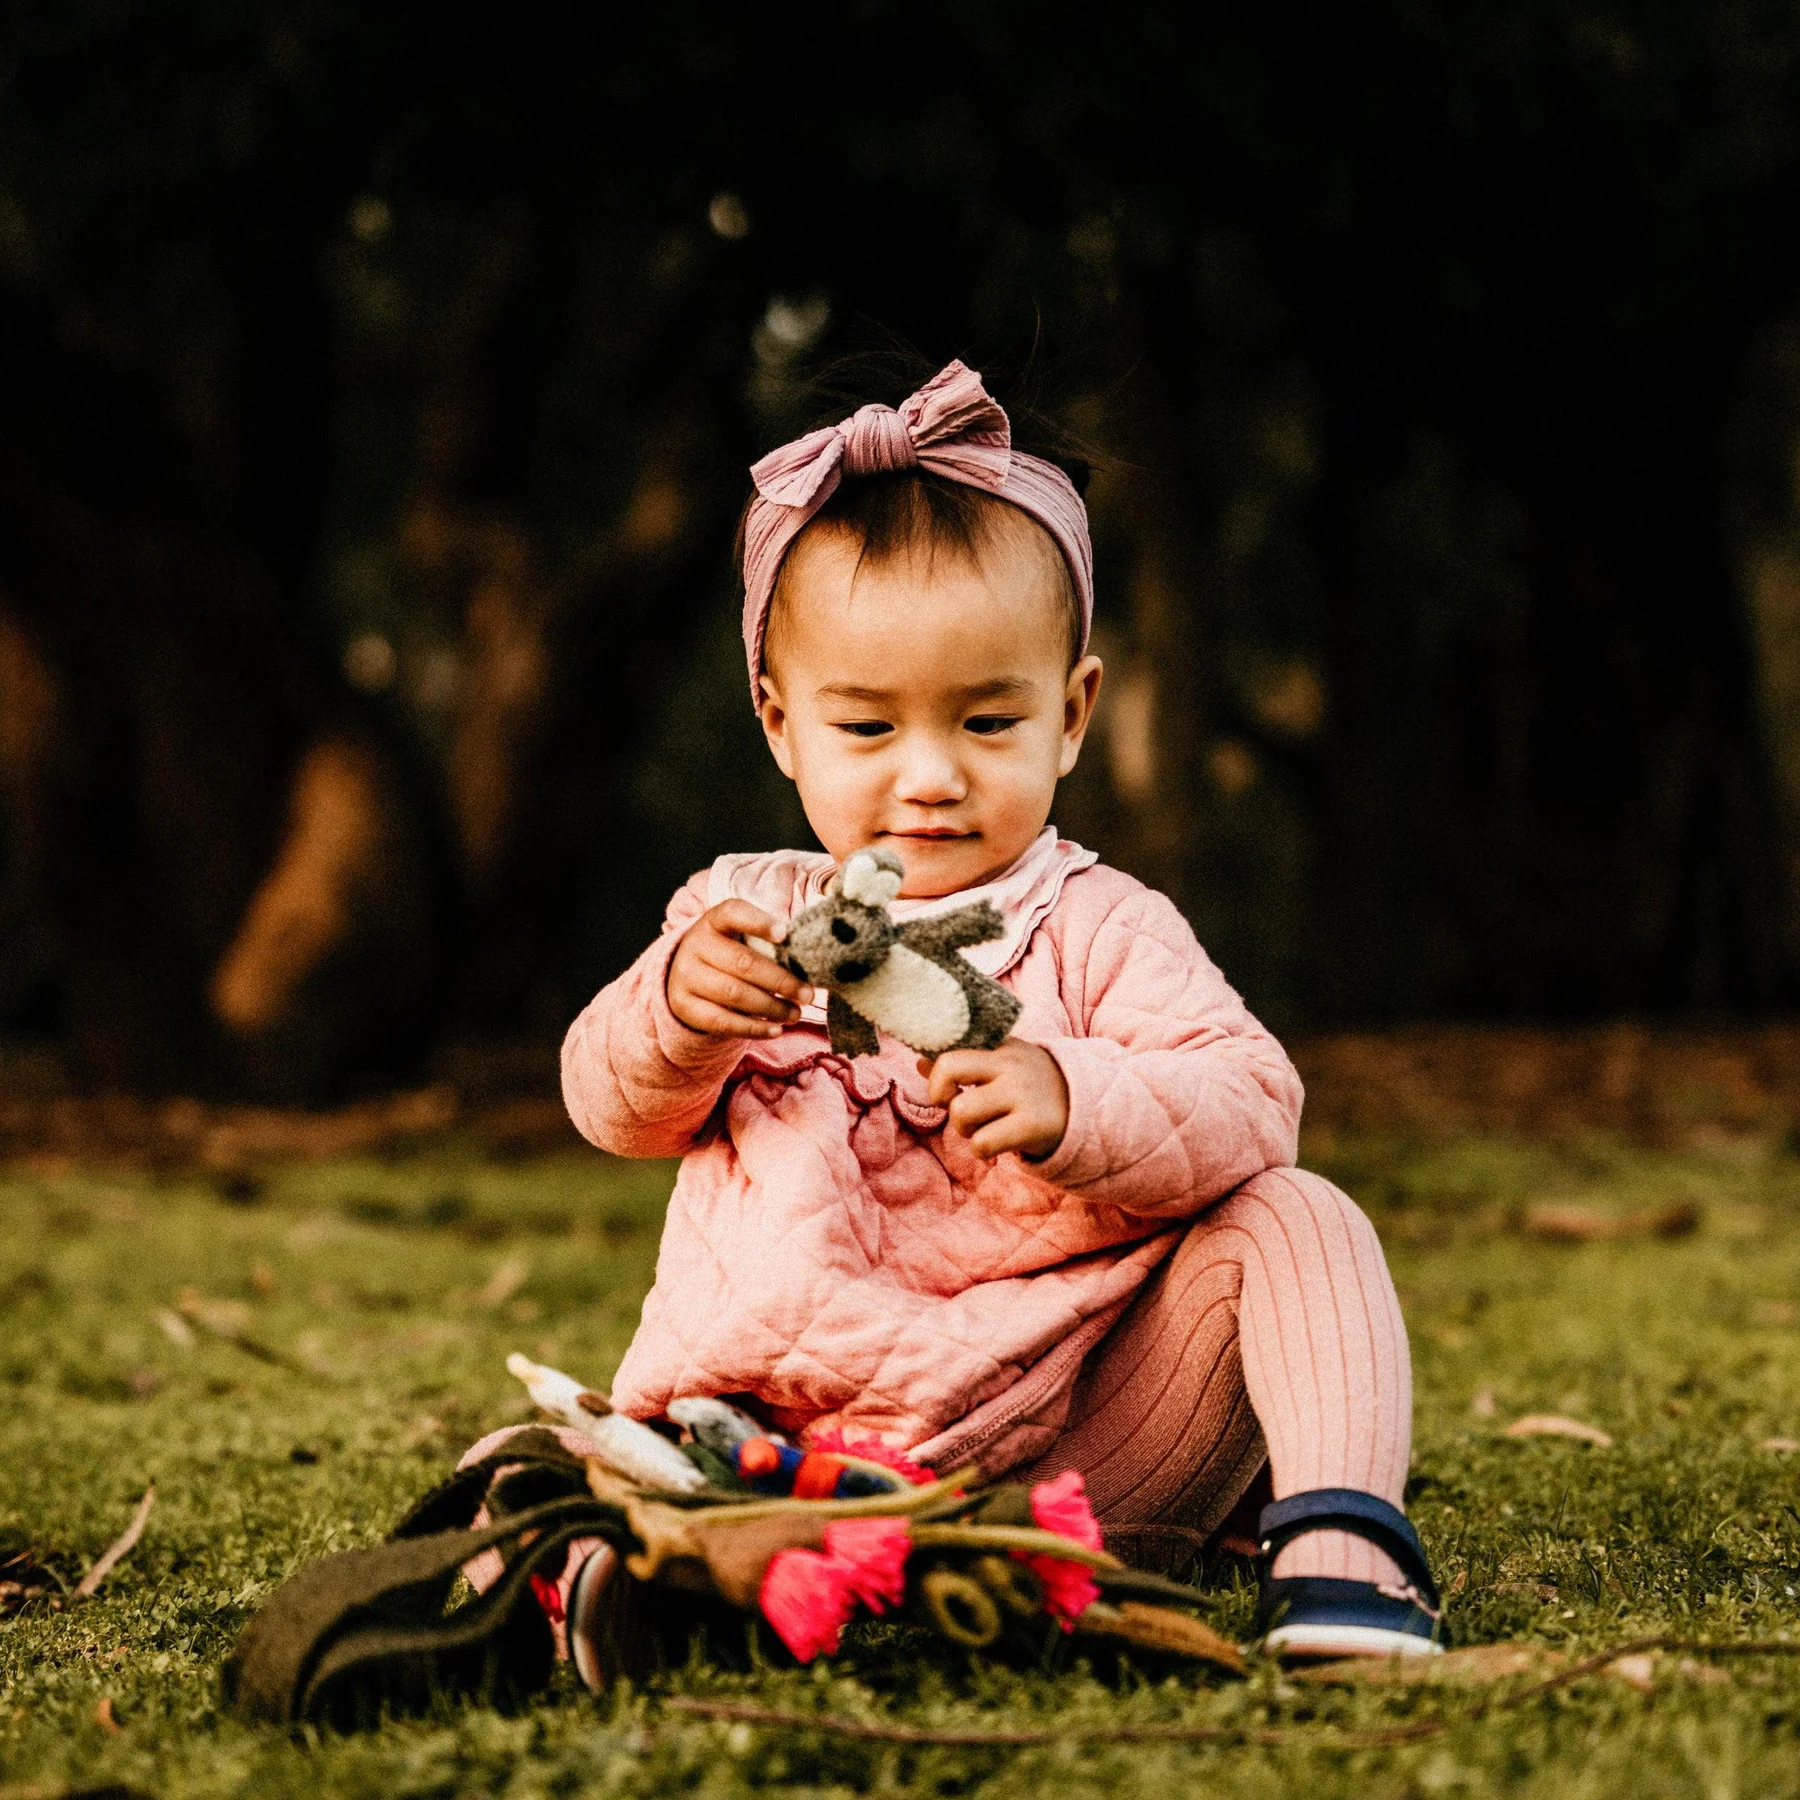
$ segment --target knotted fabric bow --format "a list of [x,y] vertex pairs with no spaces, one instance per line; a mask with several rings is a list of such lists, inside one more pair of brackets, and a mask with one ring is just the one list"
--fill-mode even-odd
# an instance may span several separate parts
[[795,538],[826,504],[843,480],[917,468],[992,494],[1029,514],[1052,535],[1067,563],[1081,615],[1081,649],[1085,651],[1093,614],[1093,558],[1085,505],[1068,477],[1052,464],[1012,448],[1008,415],[983,387],[979,374],[954,360],[897,409],[870,403],[837,425],[817,430],[769,452],[750,471],[756,490],[745,519],[743,635],[753,701],[759,705],[767,615],[782,562]]

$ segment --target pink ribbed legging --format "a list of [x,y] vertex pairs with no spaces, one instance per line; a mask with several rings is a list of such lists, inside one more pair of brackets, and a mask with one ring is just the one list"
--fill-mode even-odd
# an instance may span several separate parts
[[[1405,1328],[1382,1252],[1367,1217],[1331,1183],[1305,1171],[1281,1168],[1258,1176],[1197,1218],[1175,1251],[1083,1364],[1063,1433],[1028,1473],[1033,1481],[1072,1467],[1081,1471],[1103,1524],[1184,1523],[1210,1533],[1229,1513],[1268,1456],[1276,1498],[1321,1487],[1352,1487],[1400,1504],[1410,1451],[1411,1377]],[[1387,1555],[1346,1534],[1320,1531],[1294,1541],[1278,1558],[1273,1573],[1396,1582],[1399,1574]]]

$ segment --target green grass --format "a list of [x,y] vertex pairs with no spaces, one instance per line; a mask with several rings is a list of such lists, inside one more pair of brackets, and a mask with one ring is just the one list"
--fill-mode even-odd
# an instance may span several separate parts
[[[1509,1713],[1473,1718],[1474,1695],[1307,1690],[1264,1670],[1242,1685],[1191,1677],[1101,1681],[1079,1666],[1026,1674],[972,1665],[941,1649],[871,1631],[828,1668],[735,1675],[697,1663],[648,1691],[597,1704],[564,1683],[516,1717],[471,1705],[350,1739],[246,1729],[220,1712],[216,1670],[245,1618],[278,1581],[314,1555],[375,1538],[476,1433],[525,1413],[501,1360],[514,1347],[603,1380],[626,1343],[651,1272],[668,1169],[580,1157],[485,1168],[450,1148],[396,1163],[342,1163],[276,1174],[252,1204],[233,1204],[202,1183],[67,1176],[0,1180],[0,1551],[31,1543],[70,1580],[119,1531],[151,1476],[160,1495],[145,1538],[91,1604],[0,1621],[0,1798],[117,1782],[156,1796],[402,1796],[924,1791],[991,1796],[1158,1791],[1325,1797],[1341,1794],[1759,1795],[1800,1789],[1800,1661],[1728,1665],[1724,1683],[1668,1674],[1649,1697],[1615,1681],[1587,1681]],[[1681,1156],[1471,1140],[1434,1148],[1339,1142],[1320,1162],[1368,1201],[1387,1239],[1414,1337],[1418,1425],[1411,1507],[1444,1581],[1463,1582],[1450,1617],[1460,1641],[1522,1637],[1577,1654],[1658,1629],[1716,1638],[1800,1632],[1800,1459],[1758,1447],[1800,1429],[1800,1161],[1753,1148]],[[1293,1729],[1281,1745],[1130,1746],[1069,1742],[1019,1751],[905,1748],[684,1719],[658,1708],[663,1689],[921,1723],[1079,1727],[1160,1719]],[[1692,1237],[1566,1246],[1520,1235],[1522,1207],[1542,1198],[1639,1208],[1676,1198],[1699,1201],[1704,1221]],[[248,1308],[248,1333],[313,1372],[273,1366],[216,1337],[180,1346],[157,1320],[183,1286]],[[1612,1450],[1502,1436],[1506,1421],[1531,1410],[1572,1413],[1614,1434]],[[1356,1752],[1329,1746],[1331,1732],[1442,1717],[1449,1730],[1418,1745]],[[1219,1593],[1213,1622],[1242,1631],[1250,1595]],[[94,1722],[106,1695],[122,1731]]]

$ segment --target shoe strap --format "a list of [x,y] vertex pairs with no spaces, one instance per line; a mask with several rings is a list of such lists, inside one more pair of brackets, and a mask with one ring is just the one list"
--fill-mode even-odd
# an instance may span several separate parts
[[1439,1607],[1439,1595],[1415,1529],[1399,1509],[1376,1496],[1358,1490],[1325,1488],[1288,1496],[1262,1509],[1258,1530],[1267,1569],[1281,1550],[1295,1539],[1319,1530],[1337,1530],[1360,1538],[1385,1551],[1433,1611]]

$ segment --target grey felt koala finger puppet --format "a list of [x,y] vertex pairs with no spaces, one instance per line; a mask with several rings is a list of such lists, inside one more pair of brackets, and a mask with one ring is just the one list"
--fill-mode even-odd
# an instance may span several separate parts
[[993,940],[1005,929],[999,912],[986,901],[943,915],[896,926],[887,909],[903,882],[903,866],[890,850],[860,850],[849,856],[824,898],[795,917],[774,954],[799,979],[828,991],[827,1021],[832,1049],[844,1054],[875,1054],[879,1028],[928,1057],[959,1048],[994,1048],[1008,1036],[1021,1010],[1017,998],[961,956],[960,947]]

